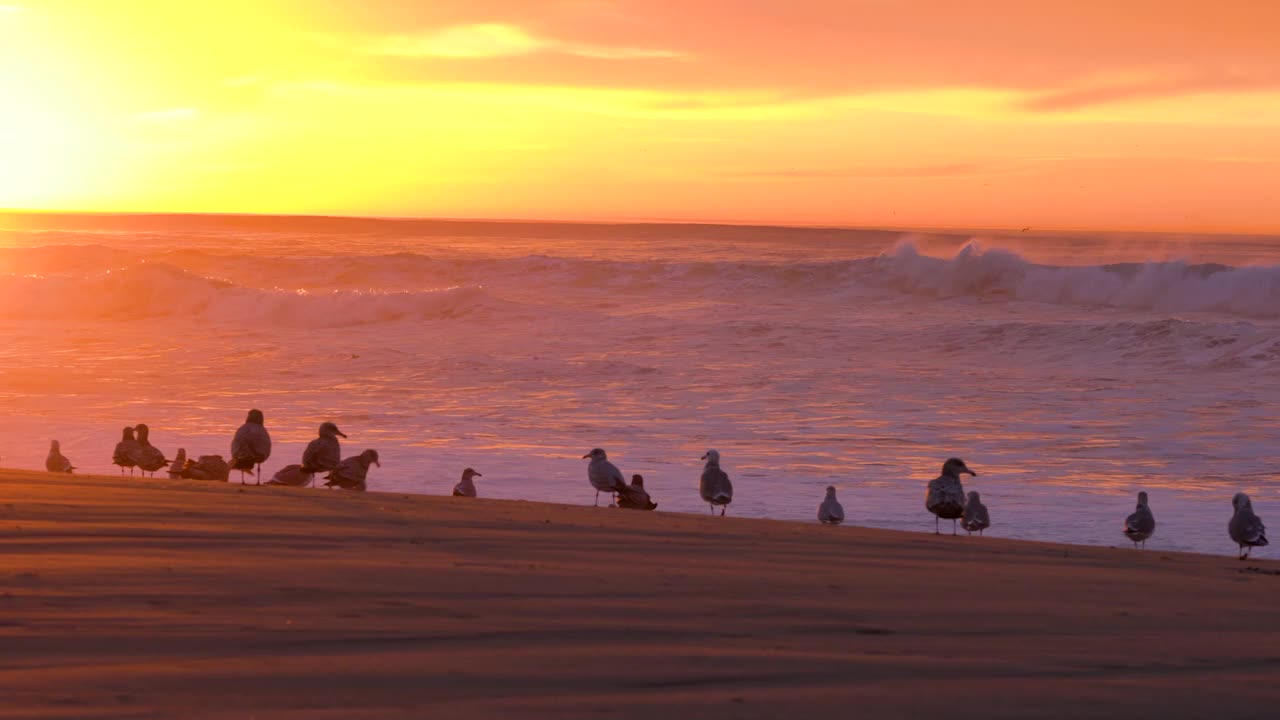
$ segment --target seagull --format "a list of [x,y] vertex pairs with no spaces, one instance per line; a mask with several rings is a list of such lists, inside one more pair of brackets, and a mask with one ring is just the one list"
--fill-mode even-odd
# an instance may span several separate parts
[[620,508],[644,510],[654,510],[658,506],[651,499],[644,487],[644,481],[642,475],[634,474],[629,485],[625,486],[619,491],[618,504]]
[[302,464],[291,464],[282,468],[275,473],[272,478],[262,484],[270,486],[284,486],[301,487],[313,482],[314,474],[304,472]]
[[220,455],[205,455],[200,457],[195,461],[187,461],[181,472],[181,477],[191,479],[214,481],[228,481],[231,468]]
[[316,473],[330,471],[337,467],[341,460],[341,453],[340,444],[337,437],[347,438],[334,422],[324,422],[319,426],[318,437],[309,443],[303,454],[301,466],[301,472],[312,476]]
[[326,486],[359,491],[367,490],[366,477],[370,464],[380,466],[378,451],[369,448],[359,455],[342,460],[326,477]]
[[941,476],[929,482],[925,504],[927,509],[935,515],[935,534],[940,534],[937,521],[941,518],[953,519],[953,535],[956,535],[955,520],[963,516],[965,495],[959,475],[964,472],[976,477],[976,472],[971,471],[960,458],[951,458],[944,463]]
[[621,472],[615,465],[608,461],[606,452],[600,448],[594,448],[582,458],[591,460],[587,470],[589,482],[596,491],[595,506],[598,506],[598,500],[599,492],[603,491],[611,494],[610,508],[615,505],[614,496],[626,486],[626,482]]
[[1152,536],[1156,525],[1153,514],[1148,505],[1148,494],[1144,491],[1138,492],[1136,510],[1126,518],[1123,532],[1134,544],[1135,550],[1140,542],[1145,549],[1145,540]]
[[75,468],[67,458],[60,453],[60,444],[58,440],[52,440],[49,452],[46,459],[46,468],[48,472],[61,473],[71,473]]
[[1246,559],[1252,547],[1267,546],[1269,543],[1265,535],[1265,527],[1262,521],[1253,511],[1251,501],[1248,495],[1244,493],[1236,493],[1232,501],[1234,512],[1228,526],[1229,537],[1237,543],[1240,552],[1239,559]]
[[839,525],[844,521],[845,517],[843,508],[836,497],[836,490],[834,486],[828,486],[826,489],[826,494],[824,499],[818,507],[817,516],[819,523],[827,525]]
[[134,436],[134,427],[124,427],[122,434],[122,440],[115,446],[112,463],[121,467],[121,474],[123,474],[125,466],[130,469],[130,475],[133,475],[133,469],[136,465],[134,458],[138,444]]
[[175,479],[181,477],[187,464],[186,452],[184,448],[179,448],[174,459],[170,462],[169,467],[167,472],[170,477]]
[[469,467],[464,469],[461,479],[453,488],[453,496],[474,498],[477,497],[477,491],[474,483],[472,477],[483,477],[482,473],[480,473]]
[[963,517],[960,524],[970,534],[976,530],[981,536],[983,531],[991,525],[987,507],[981,502],[979,493],[975,491],[969,491],[963,513]]
[[137,437],[137,445],[134,450],[133,458],[136,465],[141,471],[151,473],[154,477],[154,472],[160,469],[170,462],[164,458],[164,453],[149,443],[149,427],[145,424],[140,423],[135,426],[135,430]]
[[732,502],[733,492],[733,487],[728,475],[719,467],[720,455],[718,451],[709,448],[701,459],[707,461],[700,479],[700,494],[703,500],[709,503],[713,515],[714,507],[718,505],[722,507],[721,516],[724,516],[728,504]]
[[264,425],[264,415],[260,410],[252,409],[248,412],[245,423],[236,431],[231,446],[231,468],[240,471],[243,485],[245,471],[254,471],[256,466],[255,478],[260,485],[261,464],[270,457],[271,443],[269,434]]

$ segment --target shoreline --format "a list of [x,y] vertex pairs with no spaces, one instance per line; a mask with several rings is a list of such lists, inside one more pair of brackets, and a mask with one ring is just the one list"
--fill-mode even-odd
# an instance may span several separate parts
[[[371,489],[358,493],[333,488],[255,485],[248,483],[241,485],[235,470],[228,481],[205,481],[190,479],[171,479],[162,471],[151,477],[77,472],[69,475],[55,475],[42,470],[4,467],[0,465],[0,487],[12,476],[54,477],[64,480],[87,480],[93,483],[132,485],[164,482],[167,488],[177,490],[193,487],[218,486],[251,489],[255,491],[296,493],[320,492],[327,495],[380,498],[452,500],[452,496],[443,492],[427,492],[408,490]],[[988,534],[981,536],[975,535],[970,539],[993,543],[1004,542],[1060,549],[1131,550],[1126,540],[1109,544],[1074,542]],[[967,537],[962,529],[954,536],[945,530],[939,535],[920,529],[902,529],[858,522],[863,518],[855,517],[840,525],[826,529],[837,532],[853,529],[875,533],[902,534],[910,537]],[[484,496],[483,490],[479,501],[515,507],[546,507],[561,510],[579,509],[583,510],[610,509],[604,505],[597,507],[582,503],[566,503],[535,499],[516,499]],[[1234,551],[1228,548],[1219,553],[1154,546],[1141,552],[1184,555],[1219,560],[1226,558],[1235,559]],[[729,514],[723,519],[735,522],[749,521],[799,526],[817,525],[816,520]],[[651,512],[632,511],[625,514],[657,515],[695,519],[712,516],[693,511],[659,509]],[[1268,548],[1253,548],[1262,555],[1248,557],[1247,561],[1271,562],[1280,563],[1280,558],[1269,557]],[[924,528],[931,517],[924,508],[921,500],[919,528]],[[1224,549],[1230,545],[1226,531],[1227,513],[1221,519]],[[441,478],[439,485],[450,488],[456,480]],[[1119,537],[1120,521],[1130,508],[1118,514],[1115,523]],[[583,490],[584,497],[590,497],[590,490]],[[1127,500],[1117,506],[1127,507]],[[921,499],[925,482],[921,482]]]
[[1280,662],[1279,562],[1198,554],[929,534],[798,522],[393,493],[313,493],[221,483],[0,470],[0,637],[10,651],[1,671],[7,694],[0,717],[370,718],[375,717],[772,717],[805,715],[1009,717],[1257,716],[1280,695],[1271,679]]

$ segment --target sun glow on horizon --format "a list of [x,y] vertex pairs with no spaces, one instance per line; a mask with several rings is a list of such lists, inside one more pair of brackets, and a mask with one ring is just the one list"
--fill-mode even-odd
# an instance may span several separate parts
[[[1177,3],[1168,11],[1191,60],[1135,61],[1118,38],[1141,16],[1096,14],[1058,27],[993,0],[1044,47],[1027,47],[1011,25],[1008,48],[956,44],[954,24],[970,20],[928,0],[937,20],[871,2],[799,2],[787,24],[713,2],[486,3],[484,9],[454,2],[411,8],[389,2],[230,2],[214,6],[50,0],[0,6],[0,207],[54,210],[257,212],[583,219],[650,218],[884,225],[1049,226],[1261,231],[1280,231],[1280,215],[1267,190],[1280,182],[1280,93],[1261,69],[1277,54],[1241,20],[1229,48],[1197,34],[1194,8]],[[863,29],[871,22],[903,24],[893,32]],[[1077,46],[1083,37],[1094,43],[1095,59]],[[1019,57],[1052,70],[1036,76]]]

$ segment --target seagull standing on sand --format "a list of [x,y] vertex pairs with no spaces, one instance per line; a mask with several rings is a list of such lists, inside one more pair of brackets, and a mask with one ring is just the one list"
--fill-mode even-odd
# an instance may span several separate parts
[[969,534],[976,531],[982,535],[983,531],[991,525],[988,509],[980,500],[980,494],[976,491],[970,491],[964,509],[961,525]]
[[258,485],[260,482],[261,464],[269,458],[271,451],[271,440],[264,424],[264,415],[260,410],[252,409],[248,412],[245,423],[237,430],[231,443],[232,469],[240,470],[243,485],[245,471],[253,471]]
[[940,534],[938,527],[938,519],[953,519],[953,535],[956,534],[955,521],[963,516],[964,510],[965,495],[959,475],[964,472],[976,477],[974,472],[967,467],[963,460],[956,458],[951,458],[944,462],[941,475],[937,478],[929,482],[925,503],[927,510],[935,515],[935,534]]
[[141,471],[148,472],[153,476],[155,471],[159,470],[170,462],[164,458],[164,453],[149,442],[149,427],[145,424],[140,423],[135,426],[135,430],[137,438],[137,444],[134,450],[134,462]]
[[368,448],[359,455],[342,460],[326,477],[326,486],[358,491],[367,491],[366,479],[370,464],[380,466],[378,451]]
[[312,474],[330,471],[336,468],[341,461],[341,451],[338,437],[347,438],[334,422],[325,422],[320,425],[318,432],[318,437],[309,443],[303,454],[301,468],[304,473]]
[[817,517],[819,522],[826,525],[839,525],[844,521],[845,517],[843,507],[836,498],[836,490],[833,485],[826,488],[826,494],[824,499],[818,508]]
[[337,467],[341,460],[341,450],[337,436],[346,437],[333,422],[324,422],[319,426],[318,437],[310,442],[304,451],[301,464],[290,464],[279,470],[266,484],[292,486],[298,487],[310,484],[314,485],[315,473],[329,471]]
[[1251,501],[1248,495],[1244,493],[1236,493],[1232,501],[1234,513],[1229,523],[1228,528],[1230,538],[1238,544],[1239,554],[1239,559],[1246,559],[1252,547],[1267,546],[1269,542],[1265,535],[1265,527],[1262,521],[1253,511]]
[[643,477],[639,474],[634,474],[629,485],[620,490],[618,496],[618,507],[627,509],[652,510],[657,508],[657,503],[653,502],[644,487]]
[[124,427],[122,434],[122,439],[114,448],[112,463],[121,467],[121,474],[123,474],[125,466],[130,469],[130,475],[133,475],[133,469],[136,465],[134,458],[138,444],[134,436],[134,427]]
[[627,485],[623,475],[619,469],[607,459],[606,452],[600,448],[594,448],[582,458],[591,460],[587,470],[589,482],[596,491],[595,506],[598,506],[598,500],[599,492],[603,491],[611,494],[610,508],[615,505],[614,496]]
[[58,440],[52,440],[49,452],[46,459],[46,468],[48,472],[61,473],[71,473],[75,469],[71,462],[64,456],[60,453],[60,444]]
[[1123,532],[1134,544],[1135,550],[1141,544],[1145,549],[1145,540],[1152,536],[1156,525],[1153,514],[1148,505],[1148,494],[1144,491],[1140,491],[1137,496],[1136,510],[1126,518]]
[[477,491],[472,477],[483,477],[482,474],[469,467],[464,469],[461,480],[454,486],[452,496],[473,498],[477,497]]
[[733,493],[733,487],[728,475],[720,467],[720,452],[710,448],[701,459],[707,461],[700,479],[700,494],[703,500],[709,503],[712,515],[714,512],[714,507],[718,505],[722,507],[721,516],[724,516],[728,504],[732,503]]

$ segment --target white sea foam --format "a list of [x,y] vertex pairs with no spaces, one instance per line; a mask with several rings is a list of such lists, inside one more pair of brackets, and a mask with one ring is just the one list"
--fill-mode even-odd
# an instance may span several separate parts
[[1022,301],[1089,307],[1105,306],[1168,313],[1204,312],[1249,318],[1280,318],[1280,265],[1236,267],[1219,264],[1191,264],[1181,261],[1160,261],[1067,267],[1035,264],[1014,252],[997,248],[985,250],[979,242],[970,242],[951,258],[939,258],[922,255],[909,240],[877,258],[870,281],[908,292],[944,298],[967,296],[990,301]]

